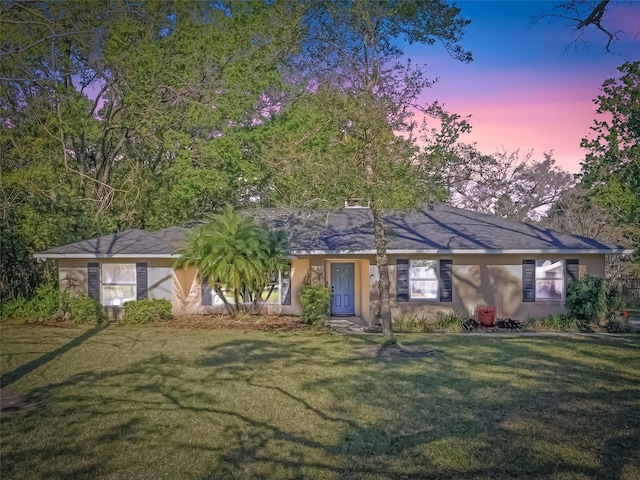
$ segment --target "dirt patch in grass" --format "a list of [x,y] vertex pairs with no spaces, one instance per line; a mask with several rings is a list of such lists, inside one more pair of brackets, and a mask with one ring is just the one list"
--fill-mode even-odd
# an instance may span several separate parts
[[298,317],[294,316],[265,316],[249,315],[241,317],[235,317],[223,315],[185,315],[175,317],[163,324],[171,328],[186,329],[225,329],[259,331],[326,331],[325,327],[314,326],[302,323]]
[[422,358],[428,358],[435,357],[443,353],[441,350],[425,350],[410,346],[394,345],[372,345],[368,346],[362,347],[356,349],[357,352],[364,356],[375,358],[409,358],[413,359]]
[[40,399],[33,395],[24,395],[11,392],[4,389],[0,389],[0,416],[19,415],[38,409],[42,403]]

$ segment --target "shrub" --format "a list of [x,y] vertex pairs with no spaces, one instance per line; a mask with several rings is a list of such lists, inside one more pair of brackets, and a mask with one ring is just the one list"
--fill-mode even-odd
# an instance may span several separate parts
[[614,286],[608,286],[605,293],[606,295],[606,308],[610,310],[619,311],[623,311],[626,307],[626,300],[623,296],[620,290]]
[[85,295],[81,295],[69,299],[69,305],[72,321],[77,324],[97,325],[106,319],[106,312],[100,303],[96,300]]
[[61,298],[61,293],[57,287],[51,284],[41,284],[36,290],[34,297],[29,301],[30,305],[30,309],[37,320],[44,320],[48,318],[56,312],[60,304]]
[[606,331],[610,333],[628,333],[632,331],[632,328],[630,324],[627,316],[620,312],[614,312],[607,313],[607,321],[605,325]]
[[471,317],[464,321],[462,325],[463,331],[468,332],[476,330],[480,327],[480,324],[475,318]]
[[331,293],[329,287],[318,285],[304,285],[301,289],[298,295],[302,308],[301,322],[309,324],[317,324],[325,321],[329,318],[331,302]]
[[574,281],[567,286],[567,292],[565,304],[568,310],[569,316],[577,319],[584,323],[600,321],[604,318],[607,306],[607,290],[601,278],[589,276],[584,276]]
[[125,302],[123,308],[123,315],[120,321],[125,324],[144,324],[170,320],[172,316],[172,306],[170,301],[162,299],[146,299],[142,300]]
[[395,332],[403,332],[407,333],[418,332],[431,332],[435,330],[435,321],[421,315],[413,314],[407,314],[401,316],[393,317],[392,322],[392,327]]
[[455,333],[465,330],[465,317],[462,313],[452,311],[448,312],[438,312],[432,316],[427,316],[415,314],[408,314],[392,318],[392,324],[394,332],[417,333],[440,332],[450,332]]
[[451,333],[455,333],[463,331],[465,320],[464,316],[457,312],[450,311],[448,312],[438,312],[435,317],[436,321],[436,328],[438,331],[442,331]]
[[10,300],[3,300],[0,304],[1,312],[0,310],[0,315],[2,319],[11,318],[24,318],[28,319],[30,315],[26,314],[29,301],[21,296],[15,298]]
[[508,318],[498,319],[495,323],[495,324],[498,328],[512,330],[521,329],[522,327],[521,323],[517,320],[512,319],[507,317]]
[[582,323],[578,319],[566,314],[551,314],[544,317],[531,319],[527,323],[527,327],[529,330],[540,331],[573,331],[578,330]]
[[4,302],[2,306],[2,317],[7,318],[11,317],[16,318],[22,318],[28,321],[42,321],[47,319],[53,315],[58,309],[61,301],[61,294],[57,287],[48,283],[44,283],[37,287],[34,295],[31,299],[27,299],[20,297]]

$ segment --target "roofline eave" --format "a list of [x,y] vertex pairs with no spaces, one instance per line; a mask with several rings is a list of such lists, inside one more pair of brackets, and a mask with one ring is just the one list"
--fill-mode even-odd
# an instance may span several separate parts
[[[634,253],[634,249],[626,249],[621,249],[390,249],[385,252],[389,255],[401,255],[418,254],[441,255],[449,254],[462,255],[485,254],[492,255],[507,254],[530,255],[553,255],[557,254],[570,255],[593,254],[620,255],[630,255]],[[153,259],[172,259],[179,258],[181,254],[131,254],[61,253],[35,253],[32,258],[39,259],[142,259],[146,258]],[[292,250],[286,258],[293,259],[301,256],[322,255],[376,255],[376,249],[358,250],[321,250]]]
[[33,255],[34,258],[39,259],[120,259],[143,259],[148,258],[153,259],[161,258],[171,259],[178,258],[182,255],[176,254],[107,254],[85,253],[72,254],[58,253],[38,253]]
[[[388,249],[385,254],[390,255],[423,254],[439,255],[444,254],[466,255],[481,254],[487,254],[491,255],[506,254],[536,255],[559,254],[575,255],[586,254],[628,255],[633,254],[634,249],[621,249]],[[369,249],[367,250],[293,250],[292,255],[298,256],[321,255],[376,255],[376,249]]]

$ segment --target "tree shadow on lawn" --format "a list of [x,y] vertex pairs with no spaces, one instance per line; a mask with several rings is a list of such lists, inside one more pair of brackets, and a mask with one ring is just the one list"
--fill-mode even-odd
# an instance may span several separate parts
[[4,388],[32,372],[36,369],[50,362],[61,355],[78,346],[94,336],[103,329],[106,325],[101,325],[86,331],[86,332],[52,351],[48,352],[33,360],[27,363],[22,365],[14,370],[5,374],[0,377],[0,388]]
[[[33,392],[52,397],[51,411],[31,412],[27,418],[10,418],[3,430],[10,433],[5,442],[4,463],[8,473],[20,474],[19,465],[37,469],[48,468],[50,476],[96,477],[119,468],[141,468],[149,478],[160,475],[165,459],[154,459],[153,445],[162,444],[165,455],[188,459],[187,464],[168,472],[188,478],[465,478],[553,478],[564,475],[622,479],[626,468],[639,473],[640,404],[638,383],[631,374],[611,368],[608,362],[592,365],[585,356],[570,358],[562,352],[576,347],[573,339],[503,339],[474,345],[473,339],[437,341],[437,348],[445,352],[436,358],[389,360],[367,358],[353,353],[355,348],[373,344],[371,337],[332,338],[310,341],[303,337],[230,340],[200,351],[192,360],[170,355],[154,355],[123,368],[98,372],[84,371]],[[34,423],[52,421],[47,448],[35,447],[26,440]],[[626,357],[638,346],[612,343],[607,351],[608,361]],[[127,446],[150,443],[148,460],[124,458]],[[601,340],[588,340],[580,347],[602,347]],[[63,459],[50,467],[46,463],[52,458]]]

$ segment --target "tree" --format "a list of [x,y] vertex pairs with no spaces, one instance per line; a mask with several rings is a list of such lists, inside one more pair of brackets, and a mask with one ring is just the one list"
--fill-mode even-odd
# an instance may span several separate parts
[[247,154],[255,128],[285,88],[282,78],[281,62],[296,50],[299,18],[296,5],[282,2],[203,2],[192,0],[126,2],[118,0],[37,2],[19,0],[0,3],[0,148],[3,199],[3,251],[12,251],[0,268],[7,279],[22,279],[0,294],[26,294],[40,279],[43,271],[30,257],[35,251],[127,228],[160,228],[199,218],[225,204],[246,202],[262,174]]
[[640,227],[640,62],[627,62],[619,68],[621,75],[619,79],[609,79],[604,82],[602,88],[603,94],[598,96],[594,102],[598,107],[596,111],[600,118],[595,120],[591,129],[596,136],[583,138],[581,146],[590,150],[581,166],[579,178],[584,188],[589,190],[591,196],[596,203],[604,208],[615,223],[632,227],[633,232],[628,239],[640,246],[638,242]]
[[[617,224],[611,219],[608,211],[591,197],[591,192],[578,185],[562,194],[560,198],[546,213],[538,222],[543,227],[615,244],[623,243],[633,231],[632,227]],[[632,275],[637,268],[633,263],[619,255],[607,255],[605,267],[606,278],[611,281],[627,275]]]
[[[459,9],[439,0],[375,2],[354,0],[339,2],[322,1],[310,3],[303,24],[307,33],[295,65],[299,73],[309,80],[307,92],[285,111],[281,120],[292,122],[279,127],[285,135],[271,143],[271,152],[265,154],[272,166],[285,164],[274,176],[273,199],[291,199],[297,204],[339,208],[347,198],[357,198],[370,205],[379,274],[380,318],[385,335],[391,333],[390,288],[384,217],[386,212],[411,209],[425,200],[437,198],[442,189],[419,180],[427,166],[414,165],[415,149],[411,141],[395,134],[414,128],[413,113],[419,93],[433,82],[424,76],[423,68],[401,60],[400,39],[413,43],[432,45],[439,40],[456,60],[470,61],[472,56],[457,44],[468,21],[461,18]],[[309,130],[297,130],[300,125],[310,126]]]
[[532,150],[522,156],[518,150],[511,152],[499,152],[492,155],[482,155],[471,146],[467,146],[464,157],[455,171],[448,170],[446,179],[449,186],[449,203],[457,207],[497,215],[517,221],[537,220],[543,212],[560,199],[563,192],[572,187],[574,183],[573,176],[556,165],[551,153],[545,153],[543,160],[534,160]]
[[[482,156],[475,143],[469,144],[461,141],[461,136],[472,131],[470,122],[471,114],[463,118],[458,114],[446,112],[438,102],[434,102],[427,110],[420,132],[421,149],[420,156],[423,163],[434,167],[434,175],[427,180],[433,184],[441,181],[448,199],[455,192],[463,188],[464,184],[470,181],[472,176],[483,165]],[[431,127],[429,118],[434,118],[438,124],[438,128]]]
[[[229,313],[246,311],[246,303],[251,303],[251,309],[259,302],[269,279],[287,266],[286,254],[287,248],[286,238],[283,232],[277,232],[256,224],[251,218],[233,210],[232,206],[227,206],[206,225],[197,228],[187,236],[188,247],[178,253],[182,255],[174,263],[174,267],[184,267],[197,266],[200,282],[207,282],[224,303]],[[231,294],[234,303],[229,302],[227,294]]]
[[605,50],[611,53],[611,47],[619,38],[619,34],[623,34],[634,38],[638,32],[628,32],[629,35],[613,28],[607,18],[616,2],[609,0],[566,0],[556,4],[551,12],[542,13],[534,17],[534,22],[538,22],[544,19],[548,19],[552,21],[561,21],[565,22],[572,28],[576,30],[577,36],[573,43],[586,43],[584,39],[585,34],[590,27],[594,28],[604,35],[607,39]]

